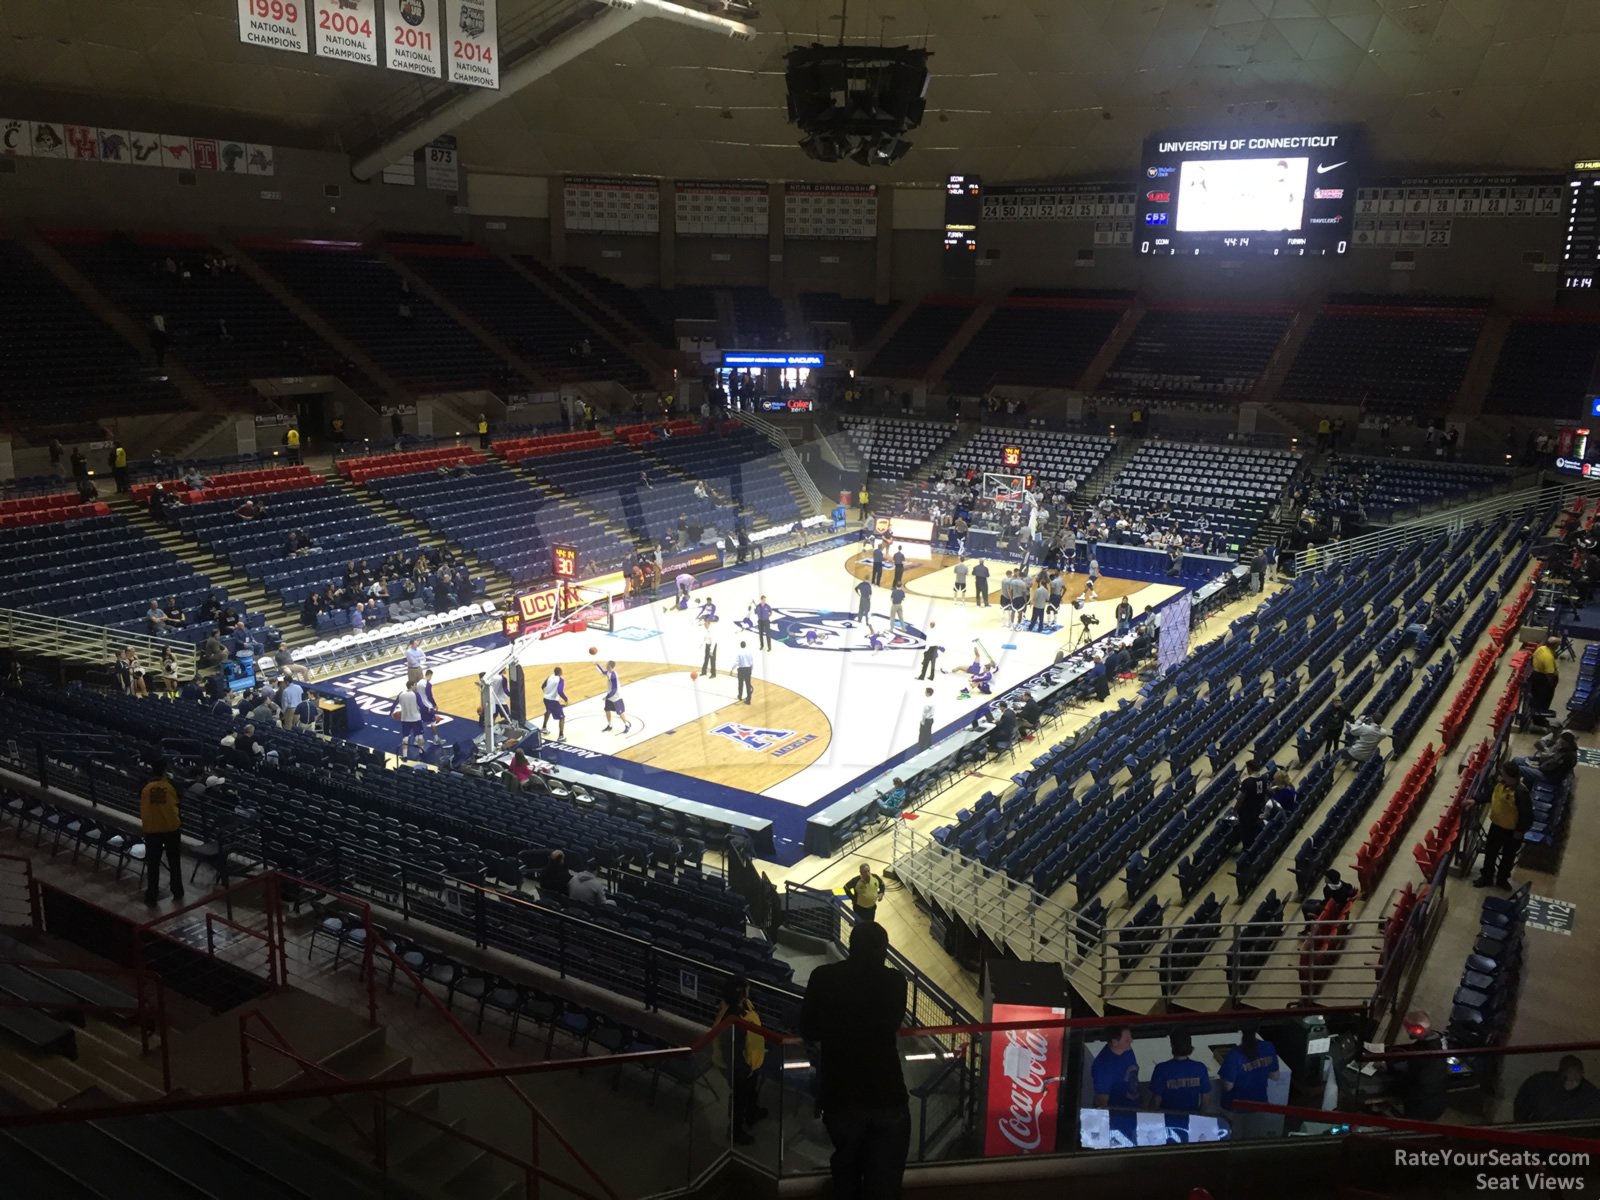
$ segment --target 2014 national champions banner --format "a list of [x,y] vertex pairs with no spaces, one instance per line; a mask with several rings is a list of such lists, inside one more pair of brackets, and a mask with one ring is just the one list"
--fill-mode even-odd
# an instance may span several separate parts
[[0,157],[54,159],[261,176],[275,175],[277,153],[272,146],[220,138],[198,137],[48,121],[0,118]]

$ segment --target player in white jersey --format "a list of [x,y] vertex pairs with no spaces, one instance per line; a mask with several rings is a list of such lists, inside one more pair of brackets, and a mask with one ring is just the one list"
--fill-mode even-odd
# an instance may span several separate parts
[[418,755],[422,755],[424,748],[424,732],[421,701],[415,691],[407,686],[398,695],[395,713],[401,721],[402,727],[400,754],[403,759],[406,755],[408,743],[414,739]]
[[547,732],[549,720],[553,717],[558,721],[558,739],[565,740],[565,720],[564,707],[567,702],[562,668],[557,665],[543,683],[542,688],[545,712],[541,727],[541,734]]
[[620,684],[614,660],[608,660],[604,667],[596,663],[596,668],[608,682],[604,700],[604,709],[607,721],[604,731],[611,731],[613,714],[622,718],[624,734],[631,732],[631,723],[626,714],[624,702],[620,694]]

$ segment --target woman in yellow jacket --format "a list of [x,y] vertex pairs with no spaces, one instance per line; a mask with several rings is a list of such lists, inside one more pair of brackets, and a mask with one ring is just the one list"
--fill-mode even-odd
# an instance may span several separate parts
[[[757,1103],[760,1071],[765,1060],[766,1041],[759,1035],[736,1026],[714,1039],[713,1061],[718,1070],[727,1072],[730,1078],[732,1138],[736,1144],[747,1145],[755,1141],[749,1129],[752,1123],[768,1115]],[[724,993],[724,999],[713,1018],[713,1027],[733,1017],[758,1027],[762,1024],[749,998],[747,981],[740,977],[729,981]],[[723,1047],[731,1042],[733,1062],[730,1070]]]

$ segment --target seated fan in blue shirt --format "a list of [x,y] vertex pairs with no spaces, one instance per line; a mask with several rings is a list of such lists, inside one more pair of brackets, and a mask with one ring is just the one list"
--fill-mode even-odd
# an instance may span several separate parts
[[1170,1039],[1173,1058],[1155,1066],[1149,1083],[1154,1106],[1164,1111],[1191,1113],[1200,1112],[1212,1089],[1210,1074],[1205,1065],[1190,1059],[1193,1049],[1192,1039],[1186,1034],[1172,1034]]
[[1240,1043],[1229,1051],[1219,1071],[1222,1087],[1221,1105],[1224,1110],[1233,1111],[1235,1102],[1240,1100],[1267,1103],[1268,1082],[1278,1078],[1280,1065],[1275,1049],[1271,1043],[1257,1036],[1253,1028],[1242,1031]]
[[1133,1035],[1130,1027],[1121,1027],[1115,1031],[1112,1037],[1095,1057],[1092,1064],[1092,1076],[1095,1108],[1137,1108],[1139,1101],[1139,1066],[1133,1047]]

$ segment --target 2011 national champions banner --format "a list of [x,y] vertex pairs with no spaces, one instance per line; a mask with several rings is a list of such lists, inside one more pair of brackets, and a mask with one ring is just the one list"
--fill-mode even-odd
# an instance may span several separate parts
[[0,157],[65,160],[261,176],[275,175],[277,153],[272,146],[220,138],[189,136],[59,122],[0,117]]

